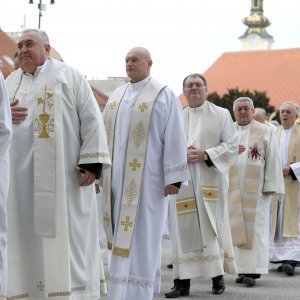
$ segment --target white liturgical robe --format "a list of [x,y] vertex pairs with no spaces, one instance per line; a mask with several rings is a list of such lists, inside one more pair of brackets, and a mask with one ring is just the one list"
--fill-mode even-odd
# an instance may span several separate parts
[[7,221],[6,210],[7,196],[9,180],[9,148],[11,137],[12,124],[11,123],[11,115],[8,96],[4,80],[2,73],[0,73],[0,169],[1,167],[0,176],[0,296],[6,295],[6,286],[7,266],[6,262],[7,258]]
[[[150,120],[147,145],[138,208],[130,251],[128,257],[119,256],[112,254],[110,262],[108,296],[109,300],[153,300],[153,293],[159,291],[160,275],[157,271],[160,261],[161,241],[163,225],[168,207],[168,202],[164,197],[164,187],[170,184],[187,180],[189,177],[186,160],[185,143],[181,108],[178,99],[168,87],[164,87],[159,93],[153,106]],[[138,95],[152,79],[147,78],[137,83],[129,83],[120,103],[116,119],[112,165],[112,182],[111,186],[112,208],[112,214],[115,234],[119,223],[124,174],[126,167],[125,162],[128,143],[130,123],[133,118],[133,109]],[[104,118],[107,123],[106,114],[104,110]],[[108,103],[105,110],[110,109]]]
[[[281,163],[282,168],[288,166],[292,169],[297,180],[293,180],[291,176],[285,176],[284,180],[286,187],[286,194],[278,197],[277,209],[273,210],[272,227],[274,232],[274,236],[270,243],[270,262],[280,262],[286,260],[296,261],[300,262],[300,179],[300,173],[299,169],[300,163],[300,124],[296,122],[291,128],[285,129],[281,126],[277,129],[279,150]],[[284,228],[287,221],[294,221],[295,226],[289,227],[288,228],[293,229],[293,235]],[[293,206],[288,209],[287,202],[289,199]],[[274,214],[276,215],[274,219]]]
[[[185,108],[184,113],[185,130],[188,147],[192,145],[202,150],[206,151],[214,165],[209,167],[204,162],[190,163],[189,168],[191,175],[196,203],[195,208],[196,216],[190,224],[186,225],[185,232],[181,230],[182,224],[188,224],[192,214],[184,209],[189,207],[189,203],[182,202],[182,206],[179,206],[180,194],[176,202],[171,200],[170,213],[171,235],[173,258],[173,279],[187,279],[199,277],[211,278],[224,274],[224,270],[231,273],[236,273],[236,268],[231,237],[228,214],[228,170],[236,159],[238,152],[238,147],[235,141],[235,128],[228,110],[217,106],[212,103],[206,101],[199,107],[193,108],[189,107]],[[193,240],[187,238],[193,234],[199,235]],[[202,240],[196,245],[194,240]]]
[[[269,261],[268,257],[269,253],[269,212],[272,195],[264,195],[263,192],[271,192],[279,194],[284,193],[284,186],[278,151],[274,135],[274,131],[270,128],[253,120],[250,124],[243,126],[237,125],[237,129],[239,144],[244,146],[246,150],[238,156],[237,165],[241,202],[244,208],[241,213],[246,217],[250,214],[250,210],[253,209],[254,221],[248,226],[251,231],[252,239],[249,246],[243,248],[243,245],[235,247],[235,255],[239,274],[267,274]],[[255,167],[257,171],[257,179],[254,170],[250,174],[246,171],[249,165]],[[254,127],[259,134],[253,140],[252,136]],[[253,192],[249,187],[250,183],[257,188]],[[247,225],[247,221],[245,218],[245,224],[238,224],[239,227]],[[253,193],[254,201],[250,203],[249,200],[252,196]]]
[[[20,69],[12,73],[6,80],[11,100],[19,99],[19,105],[28,107],[28,116],[22,123],[13,126],[13,137],[10,151],[11,167],[11,179],[8,200],[8,299],[46,299],[87,300],[100,298],[99,258],[100,252],[98,241],[96,197],[94,185],[80,187],[79,182],[82,175],[74,168],[78,165],[101,163],[110,164],[104,125],[100,111],[89,84],[80,73],[61,62],[49,58],[33,75],[25,73]],[[47,215],[43,206],[44,199],[53,209],[50,217],[46,224],[39,218],[40,214]],[[44,109],[49,118],[43,121],[35,116],[36,107]],[[36,185],[37,180],[35,170],[39,170],[40,186]],[[48,158],[43,155],[42,151],[51,153]],[[33,199],[41,195],[39,204]],[[54,108],[54,117],[47,112]],[[48,141],[47,149],[43,148],[43,143]],[[48,201],[48,194],[55,196]],[[37,203],[40,210],[36,212]],[[51,142],[49,136],[55,139]],[[44,158],[39,161],[37,157]],[[53,185],[54,191],[50,190]]]

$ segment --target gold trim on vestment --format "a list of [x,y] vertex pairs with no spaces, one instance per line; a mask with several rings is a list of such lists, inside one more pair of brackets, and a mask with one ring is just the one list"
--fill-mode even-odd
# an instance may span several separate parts
[[189,198],[185,199],[181,199],[176,201],[176,208],[177,214],[181,214],[192,213],[195,211],[196,211],[197,207],[196,203],[195,198]]
[[75,287],[71,288],[71,291],[74,292],[84,291],[86,288],[85,286],[78,286],[80,287]]
[[112,243],[107,243],[107,246],[108,250],[112,250]]
[[48,296],[49,298],[54,297],[59,297],[70,296],[71,294],[71,292],[69,291],[63,291],[61,292],[54,292],[48,293]]
[[195,263],[200,261],[202,262],[206,261],[210,261],[221,260],[222,258],[222,256],[218,254],[219,255],[211,255],[203,256],[205,255],[182,258],[179,258],[174,260],[174,264],[182,264]]
[[24,293],[22,294],[21,294],[13,296],[7,297],[7,300],[16,300],[20,299],[29,298],[29,293]]
[[124,257],[128,257],[129,255],[129,251],[131,250],[117,247],[114,247],[113,251],[113,255],[121,256]]
[[208,201],[217,202],[218,200],[218,196],[219,188],[215,186],[201,186],[202,197],[204,201]]
[[103,157],[101,158],[109,157],[109,153],[105,152],[95,152],[93,153],[84,153],[80,155],[80,159],[85,158],[94,158]]

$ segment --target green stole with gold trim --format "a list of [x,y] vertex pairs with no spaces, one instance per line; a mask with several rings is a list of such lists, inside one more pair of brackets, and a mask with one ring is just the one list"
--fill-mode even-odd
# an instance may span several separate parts
[[[108,249],[112,249],[114,255],[128,257],[129,255],[134,231],[140,196],[148,137],[151,115],[153,107],[159,93],[165,86],[156,80],[151,78],[149,82],[144,86],[137,97],[133,110],[131,119],[127,149],[124,179],[123,181],[120,217],[117,224],[115,224],[115,232],[113,232],[112,223],[111,190],[111,176],[112,170],[111,166],[104,166],[103,173],[103,201],[104,227],[106,232],[108,244]],[[109,151],[113,154],[116,120],[119,106],[126,91],[129,85],[124,85],[116,90],[110,97],[105,114],[105,124],[107,135]]]
[[255,121],[253,121],[250,130],[248,149],[248,157],[245,168],[244,183],[242,189],[240,187],[237,161],[231,168],[229,174],[230,179],[229,186],[229,213],[233,244],[234,245],[240,248],[251,249],[252,245],[256,212],[257,201],[259,193],[259,182],[261,174],[261,166],[260,157],[265,154],[263,148],[263,139],[267,129],[265,125]]

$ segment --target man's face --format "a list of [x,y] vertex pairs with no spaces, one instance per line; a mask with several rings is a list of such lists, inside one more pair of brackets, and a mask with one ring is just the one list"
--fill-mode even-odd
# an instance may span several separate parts
[[297,114],[295,111],[295,110],[292,105],[286,104],[287,105],[283,105],[280,109],[280,115],[281,125],[286,129],[291,128],[294,124],[297,118]]
[[234,114],[236,120],[239,126],[240,125],[246,125],[250,123],[253,120],[254,110],[251,106],[249,101],[240,101],[242,102],[237,102],[235,107]]
[[126,65],[126,71],[128,76],[133,83],[138,82],[146,78],[150,75],[150,70],[152,63],[151,59],[141,50],[137,49],[131,49],[133,50],[129,51],[125,59]]
[[202,105],[206,99],[207,92],[207,88],[204,83],[203,79],[199,77],[188,77],[185,82],[184,89],[183,87],[183,92],[187,100],[189,106],[192,107],[198,107]]
[[24,71],[32,74],[36,71],[37,67],[43,65],[46,59],[48,58],[50,50],[50,44],[43,45],[38,33],[33,31],[34,32],[29,32],[22,35],[18,44],[18,55],[20,66]]

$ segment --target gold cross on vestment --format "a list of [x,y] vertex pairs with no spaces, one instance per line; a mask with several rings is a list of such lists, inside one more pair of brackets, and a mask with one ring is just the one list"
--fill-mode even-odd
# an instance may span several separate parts
[[137,168],[140,168],[141,164],[139,163],[137,159],[132,159],[134,160],[129,163],[129,167],[133,168],[132,169],[132,171],[136,171]]
[[112,110],[115,106],[116,108],[116,101],[112,101],[110,105],[109,105]]
[[130,219],[130,217],[126,216],[125,222],[124,219],[122,222],[121,220],[121,225],[124,226],[124,231],[128,231],[128,228],[133,226],[133,222],[129,221]]
[[45,290],[44,289],[44,285],[42,281],[38,282],[37,288],[41,291]]
[[106,222],[108,228],[109,225],[111,220],[109,216],[108,217],[108,213],[106,213],[103,219],[104,219],[104,222]]
[[147,109],[148,109],[148,107],[147,103],[143,103],[139,105],[138,107],[142,113],[143,112]]

